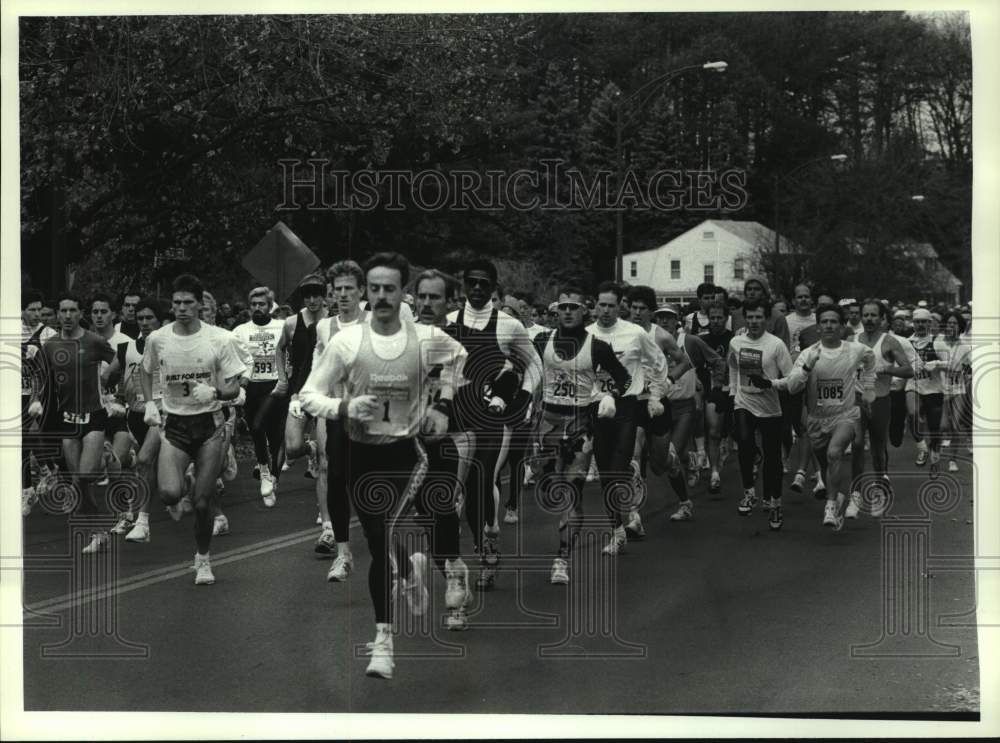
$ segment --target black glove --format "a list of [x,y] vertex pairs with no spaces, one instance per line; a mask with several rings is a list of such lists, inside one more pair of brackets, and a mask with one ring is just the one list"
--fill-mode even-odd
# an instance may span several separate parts
[[748,380],[752,386],[762,389],[769,389],[773,386],[771,380],[757,374],[749,374]]

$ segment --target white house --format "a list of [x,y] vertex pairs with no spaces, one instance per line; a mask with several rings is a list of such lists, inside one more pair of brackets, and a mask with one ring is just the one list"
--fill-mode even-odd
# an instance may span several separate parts
[[[625,281],[633,285],[641,284],[653,287],[657,294],[658,301],[685,302],[695,298],[697,286],[706,281],[722,287],[731,293],[742,294],[744,279],[757,273],[758,267],[757,255],[760,248],[774,246],[775,232],[757,222],[711,219],[703,222],[661,246],[624,255],[623,276]],[[780,249],[788,249],[787,241],[782,237]]]

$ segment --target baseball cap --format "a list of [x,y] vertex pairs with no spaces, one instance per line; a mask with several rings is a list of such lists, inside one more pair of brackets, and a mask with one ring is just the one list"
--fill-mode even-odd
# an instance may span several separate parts
[[909,317],[909,311],[902,309],[898,309],[900,310],[896,310],[893,316],[894,320],[895,318],[908,319]]
[[921,307],[913,311],[913,320],[931,320],[932,316],[930,312],[925,308]]
[[321,288],[324,295],[326,291],[326,282],[323,276],[316,273],[312,273],[305,276],[299,283],[296,289],[296,293],[300,295],[305,287],[312,286]]
[[659,314],[672,314],[676,317],[681,316],[676,306],[667,302],[666,304],[660,306],[654,311],[654,315]]
[[558,307],[558,303],[557,301],[553,301],[553,302],[549,304],[547,308],[549,312],[556,312]]
[[926,300],[922,300],[918,301],[917,306],[921,308],[925,308],[929,305],[928,304]]

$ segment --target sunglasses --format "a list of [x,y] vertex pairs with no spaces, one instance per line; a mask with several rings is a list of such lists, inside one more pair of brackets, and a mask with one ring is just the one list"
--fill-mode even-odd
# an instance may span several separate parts
[[557,311],[574,311],[579,309],[583,307],[582,303],[570,302],[565,302],[557,304]]
[[465,286],[472,288],[481,288],[490,289],[494,286],[492,280],[485,278],[465,278],[464,281]]

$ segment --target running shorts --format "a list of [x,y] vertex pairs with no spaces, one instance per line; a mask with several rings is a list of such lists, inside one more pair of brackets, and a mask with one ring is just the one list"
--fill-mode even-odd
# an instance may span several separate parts
[[820,417],[808,416],[806,429],[813,449],[820,449],[827,446],[833,433],[837,426],[843,424],[849,425],[853,428],[860,422],[861,410],[856,406],[832,416]]
[[193,458],[197,456],[199,449],[207,442],[216,437],[223,439],[226,434],[225,423],[229,416],[229,408],[224,408],[215,412],[190,415],[167,414],[164,429],[164,436],[172,445],[186,453]]
[[108,425],[108,413],[103,407],[88,414],[58,413],[55,431],[61,439],[81,439],[90,433],[97,432],[104,433]]

